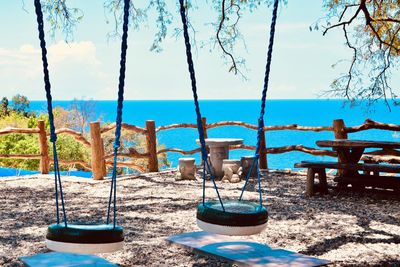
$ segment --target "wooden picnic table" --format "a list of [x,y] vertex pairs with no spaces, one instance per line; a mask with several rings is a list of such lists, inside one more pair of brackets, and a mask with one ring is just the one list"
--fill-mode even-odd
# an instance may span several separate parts
[[400,142],[376,141],[358,140],[338,139],[333,140],[325,140],[317,141],[316,144],[321,147],[330,147],[338,153],[339,162],[344,163],[355,163],[359,162],[366,148],[380,148],[384,151],[387,151],[396,149],[400,149]]
[[[374,153],[379,154],[395,154],[400,152],[395,149],[400,149],[400,142],[378,141],[357,140],[339,139],[333,140],[321,140],[316,142],[317,145],[321,147],[330,147],[337,152],[338,156],[338,164],[358,164],[366,148],[374,148],[383,149]],[[340,183],[341,181],[341,177],[357,177],[362,178],[357,169],[351,168],[345,168],[338,171],[338,176],[336,180]],[[376,171],[372,171],[377,175],[379,175],[379,171],[384,168],[379,168],[379,165],[376,165]]]

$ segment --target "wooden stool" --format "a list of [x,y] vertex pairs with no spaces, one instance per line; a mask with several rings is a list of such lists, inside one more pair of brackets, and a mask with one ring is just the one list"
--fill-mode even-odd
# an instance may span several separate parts
[[324,194],[328,193],[327,179],[326,174],[325,168],[308,168],[307,174],[307,178],[306,191],[307,196],[313,196],[316,190],[314,182],[315,176],[315,174],[318,174],[319,186],[317,187],[318,191],[322,194]]

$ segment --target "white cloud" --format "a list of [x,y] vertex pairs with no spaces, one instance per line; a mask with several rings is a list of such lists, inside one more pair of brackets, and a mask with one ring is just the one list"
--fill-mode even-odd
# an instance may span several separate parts
[[[96,57],[96,46],[91,42],[83,41],[85,42],[74,43],[68,44],[63,41],[57,43],[48,47],[48,59],[50,68],[54,67],[65,61],[77,61],[86,64],[95,65],[100,65],[100,61]],[[36,70],[41,67],[41,52],[39,48],[35,48],[30,44],[24,44],[18,49],[8,49],[0,48],[0,60],[1,68],[5,70],[10,67],[17,68],[25,71],[34,69]]]
[[[48,46],[48,56],[50,76],[55,99],[69,99],[82,96],[83,90],[85,95],[94,95],[100,86],[105,86],[109,77],[108,73],[102,69],[102,64],[98,57],[95,43],[87,41],[68,43],[61,41]],[[25,94],[31,99],[43,99],[44,95],[40,89],[43,88],[43,80],[41,56],[41,49],[30,44],[23,44],[17,49],[10,49],[0,48],[0,89],[3,95],[11,96],[17,93]]]
[[48,49],[49,57],[48,55],[49,60],[49,64],[53,63],[53,64],[57,65],[65,60],[79,62],[96,66],[96,65],[100,65],[100,61],[97,59],[96,52],[96,47],[93,42],[88,41],[84,41],[77,43],[76,42],[72,43],[68,43],[61,41],[51,46]]

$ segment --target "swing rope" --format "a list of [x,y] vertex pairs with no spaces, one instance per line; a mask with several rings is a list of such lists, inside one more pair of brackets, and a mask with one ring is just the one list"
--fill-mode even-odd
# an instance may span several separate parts
[[[56,206],[57,220],[57,224],[61,223],[60,222],[59,207],[59,193],[61,199],[63,218],[65,227],[67,227],[67,217],[65,207],[64,198],[61,181],[59,167],[56,145],[57,136],[55,132],[54,119],[52,104],[51,87],[48,68],[47,53],[45,38],[44,30],[43,15],[40,0],[35,0],[34,3],[38,26],[39,37],[42,56],[44,79],[46,95],[47,103],[47,108],[49,120],[50,128],[50,140],[52,143],[54,166],[55,190]],[[57,191],[59,186],[59,192]]]
[[221,198],[216,184],[214,175],[209,163],[208,158],[208,154],[206,148],[204,133],[204,130],[202,122],[200,108],[198,100],[196,81],[194,66],[192,57],[190,40],[189,38],[187,22],[185,9],[184,0],[179,0],[180,4],[180,13],[183,26],[183,30],[186,52],[189,73],[190,73],[191,84],[197,119],[197,126],[199,135],[199,139],[201,146],[201,155],[203,163],[203,205],[205,202],[205,190],[206,170],[209,172],[220,203],[224,212],[225,209]]
[[[118,102],[117,109],[116,125],[114,146],[114,155],[112,177],[109,199],[107,215],[107,224],[109,224],[110,216],[111,202],[113,202],[113,225],[115,229],[116,223],[116,187],[117,165],[117,156],[118,150],[120,146],[121,128],[122,124],[122,114],[124,95],[125,76],[126,66],[126,57],[128,45],[127,46],[128,31],[130,0],[124,0],[124,8],[123,27],[123,31],[121,47],[120,71],[119,76]],[[111,200],[113,195],[113,201]]]
[[263,131],[264,125],[264,118],[266,102],[266,97],[268,89],[269,84],[269,80],[272,58],[273,46],[274,42],[275,32],[277,17],[277,12],[278,8],[279,0],[275,0],[273,10],[270,31],[269,43],[267,55],[267,61],[265,71],[263,91],[262,90],[261,107],[260,116],[258,120],[257,142],[255,152],[253,163],[248,174],[246,178],[245,185],[243,186],[241,194],[239,200],[242,200],[243,195],[248,183],[251,173],[255,167],[257,171],[257,176],[259,191],[259,198],[260,206],[262,206],[261,178],[261,175],[259,165],[259,156],[260,151],[261,137],[264,133]]
[[[260,115],[258,120],[257,141],[253,163],[248,174],[239,199],[241,201],[249,180],[249,178],[254,168],[256,168],[258,181],[259,193],[259,201],[261,207],[262,205],[261,176],[259,166],[259,155],[261,140],[261,135],[265,133],[263,132],[264,124],[264,118],[266,102],[266,96],[268,89],[270,71],[271,67],[273,46],[275,33],[275,29],[277,18],[277,13],[279,0],[275,0],[274,2],[270,32],[269,43],[267,55],[267,60],[264,79],[264,85],[262,93]],[[183,31],[185,43],[187,60],[189,72],[190,74],[191,84],[197,119],[197,126],[199,134],[199,138],[201,147],[201,155],[204,163],[203,170],[203,206],[205,202],[205,171],[206,165],[211,175],[211,179],[213,182],[218,198],[224,212],[225,211],[224,206],[220,197],[211,168],[208,162],[208,159],[204,137],[204,132],[198,100],[195,74],[192,57],[190,41],[189,39],[187,22],[185,10],[184,0],[180,0],[180,12],[183,25]]]
[[[67,218],[60,174],[56,145],[57,136],[55,130],[53,109],[52,104],[51,85],[49,76],[47,54],[44,30],[43,14],[40,0],[35,0],[34,2],[37,19],[40,44],[42,55],[44,78],[47,103],[47,108],[50,127],[50,140],[52,143],[54,162],[55,188],[56,209],[57,217],[57,224],[60,224],[59,194],[60,195],[62,208],[64,225],[67,227]],[[123,30],[121,50],[118,98],[115,136],[114,147],[114,160],[109,199],[107,215],[107,224],[109,224],[110,220],[111,203],[113,203],[113,227],[116,228],[116,185],[117,163],[117,155],[120,145],[120,141],[122,121],[123,98],[125,79],[126,61],[128,30],[130,0],[124,0],[124,7]]]

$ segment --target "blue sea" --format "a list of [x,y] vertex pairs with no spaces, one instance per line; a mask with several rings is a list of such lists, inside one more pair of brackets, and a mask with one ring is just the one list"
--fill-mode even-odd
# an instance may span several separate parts
[[[400,124],[400,108],[392,107],[391,113],[382,101],[367,109],[366,105],[352,107],[341,100],[269,100],[266,105],[265,120],[265,125],[279,125],[296,124],[304,126],[331,126],[334,119],[344,119],[347,126],[361,125],[367,118],[382,122]],[[178,123],[195,123],[196,119],[193,101],[189,100],[169,101],[136,101],[128,100],[124,102],[123,117],[124,122],[144,127],[146,119],[156,121],[156,127]],[[260,100],[205,100],[200,102],[202,116],[207,118],[207,123],[222,121],[242,121],[256,125],[260,110]],[[299,144],[311,147],[316,147],[316,140],[333,139],[333,132],[309,132],[284,130],[267,132],[266,141],[268,147],[276,147]],[[175,129],[159,132],[158,137],[158,143],[168,148],[178,148],[186,150],[190,150],[197,147],[195,140],[199,137],[196,129]],[[245,144],[256,145],[256,131],[240,127],[227,126],[208,130],[208,137],[243,138]],[[318,157],[299,152],[290,152],[285,154],[268,155],[268,163],[270,168],[279,169],[293,168],[293,164],[301,160],[316,159],[328,160],[330,158]],[[350,138],[355,139],[400,141],[397,133],[389,131],[369,130],[358,133],[350,134]],[[96,118],[100,118],[104,122],[111,122],[115,120],[116,114],[116,101],[95,101]],[[31,101],[30,109],[39,112],[46,112],[46,106],[45,101]],[[243,150],[235,150],[230,152],[230,158],[239,158],[245,155],[251,155],[255,152]],[[182,155],[177,153],[168,153],[168,157],[171,167],[175,167]],[[54,106],[60,106],[64,108],[70,107],[72,101],[54,101]],[[199,163],[199,154],[193,156]]]

